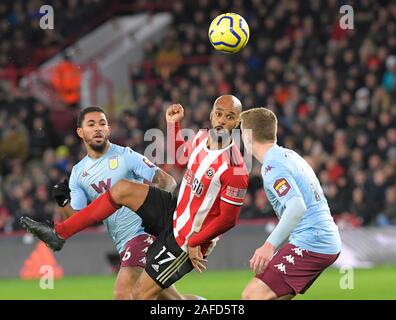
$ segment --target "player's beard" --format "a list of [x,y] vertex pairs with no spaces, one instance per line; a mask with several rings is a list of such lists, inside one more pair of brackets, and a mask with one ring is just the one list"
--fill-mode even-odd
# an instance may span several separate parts
[[89,141],[85,140],[86,142],[93,151],[101,153],[102,152],[103,152],[107,144],[108,140],[108,136],[106,135],[105,135],[102,142],[98,143],[93,140],[95,139],[90,139]]
[[214,128],[213,128],[209,130],[209,135],[210,135],[213,142],[218,144],[218,148],[221,149],[222,149],[226,147],[230,144],[232,138],[231,137],[231,132],[227,129],[223,127],[224,128],[220,131],[218,131]]

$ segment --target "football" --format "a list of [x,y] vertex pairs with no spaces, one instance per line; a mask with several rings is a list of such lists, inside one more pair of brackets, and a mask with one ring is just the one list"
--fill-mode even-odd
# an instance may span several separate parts
[[231,53],[236,53],[246,46],[249,39],[250,34],[249,27],[247,23],[244,18],[239,15],[235,13],[225,13],[218,16],[211,22],[208,33],[210,42],[215,49],[222,52]]

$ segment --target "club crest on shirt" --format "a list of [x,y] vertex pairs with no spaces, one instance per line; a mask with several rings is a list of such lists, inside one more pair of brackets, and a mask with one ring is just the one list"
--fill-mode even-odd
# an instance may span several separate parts
[[116,156],[112,156],[114,157],[110,157],[108,161],[109,161],[109,168],[112,170],[116,169],[118,166],[118,157]]
[[276,180],[273,186],[276,192],[279,197],[285,196],[291,188],[290,184],[288,182],[285,178],[281,178]]
[[206,172],[205,175],[208,179],[211,179],[214,175],[214,169],[210,167]]
[[193,172],[189,169],[188,168],[185,172],[184,177],[183,177],[186,181],[187,185],[190,185],[191,186],[193,179],[194,175]]
[[145,157],[143,157],[143,161],[148,167],[153,168],[155,166],[150,160]]

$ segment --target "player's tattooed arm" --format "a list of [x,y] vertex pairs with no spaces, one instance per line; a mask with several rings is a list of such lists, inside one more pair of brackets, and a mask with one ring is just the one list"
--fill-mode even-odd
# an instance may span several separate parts
[[174,178],[162,170],[158,169],[155,174],[152,181],[152,185],[156,187],[164,190],[169,192],[173,192],[176,188],[177,184]]

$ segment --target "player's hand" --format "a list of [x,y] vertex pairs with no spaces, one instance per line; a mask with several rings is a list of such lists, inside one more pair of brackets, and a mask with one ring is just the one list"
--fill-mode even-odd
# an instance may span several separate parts
[[184,116],[184,110],[181,104],[173,104],[169,106],[166,111],[166,121],[170,123],[180,122],[181,120]]
[[201,273],[206,270],[206,266],[203,264],[207,262],[207,261],[208,260],[204,259],[199,245],[195,247],[188,247],[188,254],[193,266],[197,271]]
[[68,180],[66,179],[62,182],[58,183],[52,187],[52,196],[56,201],[60,207],[64,207],[69,203],[70,199],[70,190],[68,184]]
[[275,252],[275,247],[271,244],[269,242],[265,242],[264,245],[257,249],[256,250],[253,256],[250,260],[250,266],[252,270],[256,274],[260,274],[265,271],[269,263]]

